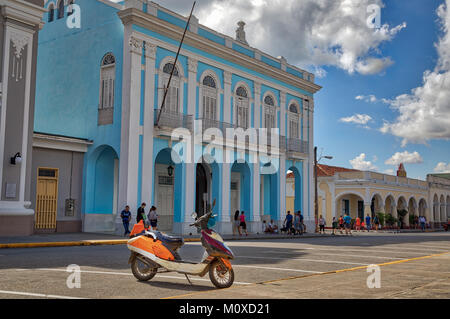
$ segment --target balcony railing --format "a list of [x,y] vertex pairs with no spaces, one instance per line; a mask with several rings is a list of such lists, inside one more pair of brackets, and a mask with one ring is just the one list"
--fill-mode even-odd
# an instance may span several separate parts
[[[192,115],[187,115],[180,113],[163,110],[160,117],[158,125],[160,127],[165,127],[173,129],[180,128],[184,128],[188,129],[192,131],[192,119],[193,119]],[[155,125],[157,124],[159,113],[160,115],[160,109],[155,109],[154,114],[154,121]]]
[[307,154],[309,153],[309,142],[298,139],[290,138],[288,138],[287,141],[287,151],[289,152],[293,152]]

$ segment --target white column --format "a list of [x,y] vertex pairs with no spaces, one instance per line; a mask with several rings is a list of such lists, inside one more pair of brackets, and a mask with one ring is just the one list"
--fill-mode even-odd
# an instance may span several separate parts
[[[224,74],[224,110],[224,116],[223,118],[225,123],[229,123],[231,124],[233,123],[233,119],[231,119],[231,107],[232,109],[231,102],[231,90],[232,76],[231,72],[225,71]],[[226,135],[225,133],[224,136]]]
[[261,128],[260,118],[261,110],[261,83],[255,82],[254,85],[254,96],[255,94],[254,101],[254,126],[256,129]]
[[279,220],[284,221],[284,217],[286,213],[286,157],[284,154],[280,154],[279,175],[279,187],[280,191],[279,198]]
[[151,203],[153,191],[153,173],[154,169],[153,156],[153,143],[154,135],[153,137],[154,123],[154,111],[155,107],[154,103],[155,91],[155,63],[157,46],[149,43],[145,43],[145,90],[144,113],[143,142],[142,177],[142,190],[141,197],[143,202]]
[[140,108],[141,86],[141,61],[143,41],[137,38],[132,35],[130,29],[126,26],[124,49],[123,82],[122,97],[122,118],[121,139],[120,156],[119,179],[120,183],[119,188],[119,208],[129,205],[132,212],[135,213],[137,209],[138,175],[139,134],[140,128]]
[[280,92],[280,135],[282,136],[286,136],[286,93],[284,92]]
[[257,159],[256,163],[253,164],[252,171],[253,178],[252,182],[253,194],[253,221],[257,223],[261,221],[260,200],[260,191],[261,187],[260,182],[260,175],[259,162]]
[[[314,119],[313,121],[314,114],[313,109],[314,111],[314,102],[312,98],[309,98],[309,111],[307,111],[308,115],[308,129],[309,136],[307,139],[309,143],[309,159],[308,163],[309,179],[309,186],[310,184],[309,191],[309,210],[308,208],[309,215],[309,219],[312,220],[313,224],[312,226],[315,227],[314,204],[314,186],[315,188],[314,181],[314,148],[313,127]],[[309,230],[311,233],[311,225]]]
[[[185,190],[186,194],[185,199],[185,222],[189,222],[191,219],[191,215],[193,211],[194,213],[196,183],[195,180],[196,166],[194,153],[195,147],[195,143],[191,143],[191,150],[192,158],[187,160],[186,167],[186,179]],[[193,121],[195,118],[196,111],[197,89],[197,77],[198,61],[192,58],[189,58],[188,63],[188,114],[193,116]]]

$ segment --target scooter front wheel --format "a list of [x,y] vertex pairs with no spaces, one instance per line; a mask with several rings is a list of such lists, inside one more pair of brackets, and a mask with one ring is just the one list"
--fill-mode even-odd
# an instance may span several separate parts
[[151,279],[155,276],[157,272],[157,268],[152,268],[148,265],[141,261],[137,258],[136,258],[132,261],[131,266],[131,268],[132,272],[136,279],[140,281],[147,281]]
[[228,269],[228,268],[224,266],[217,260],[211,264],[211,265],[209,269],[209,276],[211,281],[217,288],[221,288],[221,289],[230,287],[233,283],[234,281],[234,273],[233,269]]

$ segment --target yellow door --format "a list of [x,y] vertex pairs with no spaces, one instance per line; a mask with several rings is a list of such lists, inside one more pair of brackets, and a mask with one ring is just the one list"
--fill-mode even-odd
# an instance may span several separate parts
[[35,229],[56,229],[57,202],[58,182],[58,169],[46,168],[39,168],[38,170],[36,208],[36,216]]

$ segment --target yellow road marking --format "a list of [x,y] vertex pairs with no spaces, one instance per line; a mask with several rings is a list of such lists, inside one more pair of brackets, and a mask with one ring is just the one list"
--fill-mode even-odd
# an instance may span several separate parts
[[[313,274],[309,274],[289,277],[285,278],[272,280],[261,282],[253,283],[252,285],[261,285],[290,280],[299,279],[316,276],[320,276],[340,273],[358,270],[366,269],[370,266],[360,266],[351,268]],[[445,253],[433,254],[431,255],[412,258],[378,264],[373,264],[381,267],[396,264],[425,259],[442,256],[442,255],[449,254],[450,252],[443,252]],[[196,292],[180,295],[161,298],[162,299],[171,299],[182,298],[195,295],[212,292],[209,290],[207,291]],[[236,287],[238,286],[233,286],[233,287],[222,289],[220,290],[222,291],[234,289],[239,289],[243,286]],[[249,287],[251,285],[246,285],[245,287]]]

